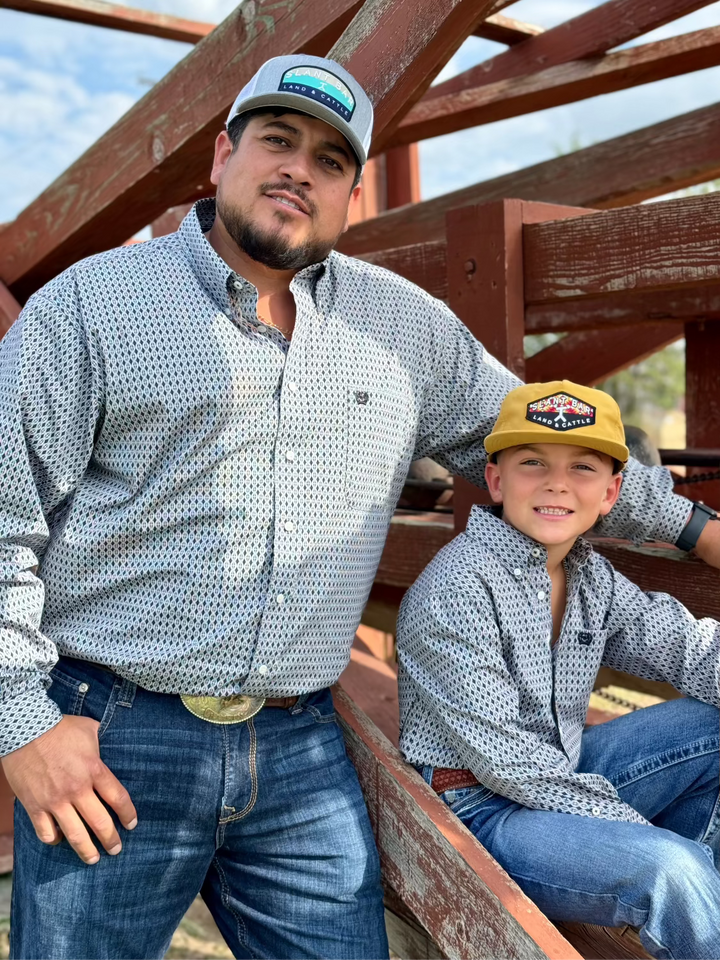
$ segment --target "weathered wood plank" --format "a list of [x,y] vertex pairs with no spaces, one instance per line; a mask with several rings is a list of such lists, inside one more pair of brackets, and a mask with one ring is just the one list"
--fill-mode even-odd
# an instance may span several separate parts
[[390,212],[351,228],[338,245],[343,252],[353,255],[444,238],[446,211],[457,207],[509,197],[601,208],[621,207],[720,176],[720,104],[715,104],[563,156],[443,195],[408,208]]
[[428,243],[420,243],[392,249],[382,250],[376,253],[362,253],[359,258],[395,272],[421,287],[433,296],[446,301],[448,297],[447,262],[447,245],[444,239]]
[[405,515],[395,515],[391,522],[386,543],[375,578],[375,583],[396,587],[408,588],[424,568],[441,548],[454,537],[451,515],[421,514],[415,516]]
[[372,152],[376,154],[386,150],[388,137],[400,119],[423,95],[436,75],[477,25],[492,9],[494,0],[446,0],[441,5],[434,0],[416,0],[412,5],[399,0],[366,0],[352,22],[331,50],[329,56],[342,64],[363,86],[374,106],[374,126]]
[[144,10],[98,0],[0,0],[0,7],[43,16],[128,32],[195,44],[205,37],[215,28],[215,24],[199,22],[167,14]]
[[334,688],[335,704],[345,732],[347,748],[358,772],[376,834],[384,876],[448,958],[486,957],[529,958],[555,957],[564,960],[580,956],[452,814],[416,772],[404,762],[399,753],[340,689]]
[[385,155],[386,189],[386,209],[391,209],[418,202],[421,200],[420,183],[419,153],[417,144],[410,144],[405,147],[387,151]]
[[[720,437],[720,394],[718,379],[718,365],[720,358],[720,324],[688,323],[685,327],[686,349],[686,379],[685,404],[687,427],[687,446],[697,448],[716,446]],[[720,480],[681,488],[684,494],[695,499],[701,499],[714,509],[720,509]],[[703,468],[689,468],[688,477],[706,472]],[[720,255],[720,237],[715,244],[716,251]]]
[[21,302],[47,280],[80,258],[118,244],[162,214],[171,205],[184,202],[208,183],[214,139],[223,125],[227,111],[239,89],[268,58],[280,53],[303,52],[325,54],[359,7],[361,0],[328,0],[320,5],[312,0],[245,0],[42,194],[0,233],[0,276]]
[[389,145],[396,146],[446,134],[459,130],[557,106],[718,65],[720,61],[720,26],[634,47],[627,48],[596,58],[567,62],[539,72],[422,100],[405,117],[389,141]]
[[574,332],[525,360],[526,382],[542,382],[570,377],[574,382],[594,386],[618,372],[638,362],[684,336],[684,327],[680,324],[665,323],[633,326],[628,328]]
[[486,18],[474,31],[474,35],[486,39],[512,46],[545,32],[543,27],[521,21],[500,14],[496,14]]
[[720,281],[720,193],[596,213],[582,218],[526,226],[524,233],[525,267],[525,298],[527,303],[538,303],[566,298],[603,295],[608,297],[644,290],[675,289]]
[[21,310],[21,306],[2,281],[0,281],[0,340],[17,318]]
[[666,23],[706,5],[709,0],[610,0],[558,25],[516,48],[502,53],[432,88],[426,95],[427,99],[442,97],[498,81],[536,72],[565,62],[598,56],[613,48],[628,42]]
[[642,960],[651,956],[644,949],[637,933],[631,927],[618,928],[600,927],[588,924],[556,922],[555,926],[583,956],[595,960],[617,960],[623,958]]

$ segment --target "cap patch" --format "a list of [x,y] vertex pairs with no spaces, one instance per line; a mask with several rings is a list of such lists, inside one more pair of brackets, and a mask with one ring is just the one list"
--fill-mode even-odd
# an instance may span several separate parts
[[533,422],[557,431],[565,431],[594,425],[596,421],[596,408],[571,395],[563,393],[558,393],[529,403],[527,407],[526,419]]
[[325,70],[310,66],[298,66],[287,70],[283,75],[278,90],[301,95],[322,103],[331,109],[349,123],[355,108],[355,99],[347,86],[340,78]]

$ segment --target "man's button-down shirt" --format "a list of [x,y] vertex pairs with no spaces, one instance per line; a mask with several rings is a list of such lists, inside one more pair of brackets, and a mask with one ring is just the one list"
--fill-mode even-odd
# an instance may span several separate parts
[[[60,720],[45,688],[57,653],[99,662],[151,691],[187,694],[281,696],[315,690],[336,681],[348,661],[352,637],[372,583],[390,520],[412,457],[433,456],[452,471],[481,484],[485,461],[482,441],[493,425],[502,398],[519,381],[490,356],[446,306],[394,273],[335,253],[293,277],[296,322],[291,343],[256,316],[257,291],[218,256],[205,237],[214,219],[214,201],[200,201],[175,234],[91,257],[61,274],[33,296],[0,347],[0,755],[25,744]],[[673,496],[668,471],[638,467],[629,470],[621,501],[610,518],[607,531],[633,538],[677,539],[689,514],[689,502]]]
[[663,593],[643,593],[580,538],[566,558],[567,598],[561,632],[554,646],[546,550],[485,508],[474,507],[466,531],[441,550],[404,598],[398,623],[398,644],[402,751],[411,763],[471,770],[484,787],[530,808],[645,823],[643,817],[621,800],[612,784],[601,775],[576,772],[587,707],[599,667],[604,665],[645,678],[670,682],[681,692],[714,705],[720,704],[720,626],[713,619],[695,620],[680,602]]

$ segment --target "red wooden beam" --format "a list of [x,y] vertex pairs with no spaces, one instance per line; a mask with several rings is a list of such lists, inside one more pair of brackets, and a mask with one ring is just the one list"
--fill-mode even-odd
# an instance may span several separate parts
[[[720,355],[720,324],[689,323],[685,325],[686,348],[686,383],[685,406],[687,422],[687,446],[693,448],[713,447],[717,445],[720,434],[720,391],[718,387],[718,359]],[[681,492],[690,497],[703,500],[715,509],[720,509],[720,480],[683,487]],[[689,477],[707,471],[702,468],[688,468]]]
[[474,35],[488,40],[513,46],[544,32],[544,28],[536,25],[527,23],[499,14],[495,14],[486,18],[474,31]]
[[684,336],[683,324],[661,324],[634,326],[622,329],[609,329],[572,333],[525,360],[526,381],[539,382],[568,378],[578,383],[594,386],[618,372],[637,363]]
[[518,171],[425,201],[409,210],[392,212],[352,228],[341,240],[339,249],[352,255],[438,239],[444,237],[445,215],[449,209],[509,197],[601,208],[624,206],[720,176],[720,104],[716,104]]
[[206,190],[214,140],[238,91],[266,59],[279,53],[304,52],[324,55],[357,10],[361,0],[327,0],[320,5],[313,0],[257,0],[236,9],[30,205],[0,235],[0,276],[21,302],[37,288],[79,258],[119,244],[162,214],[169,207]]
[[556,106],[715,66],[720,63],[720,26],[626,49],[595,58],[568,62],[534,73],[439,96],[425,98],[408,113],[391,139],[389,144],[396,146],[454,132],[458,130]]
[[720,284],[720,193],[601,212],[578,219],[534,224],[526,227],[524,233],[526,304],[602,295],[609,299],[631,292],[694,288],[702,284]]
[[389,150],[385,155],[386,193],[387,209],[392,209],[412,203],[417,203],[420,199],[420,175],[418,149],[417,144],[411,144],[404,147]]
[[4,336],[17,318],[21,310],[21,306],[5,285],[0,280],[0,339]]
[[425,98],[436,98],[546,69],[558,64],[590,57],[596,57],[613,48],[628,42],[666,23],[707,5],[711,0],[610,0],[568,21],[564,22],[532,39],[432,88]]
[[149,35],[194,44],[200,41],[215,28],[215,24],[194,21],[174,16],[96,0],[0,0],[0,7],[70,21],[144,35]]

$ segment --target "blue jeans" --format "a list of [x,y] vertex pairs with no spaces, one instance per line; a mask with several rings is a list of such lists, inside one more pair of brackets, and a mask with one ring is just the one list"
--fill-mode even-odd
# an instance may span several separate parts
[[103,853],[97,865],[85,865],[65,841],[54,847],[40,843],[22,806],[16,803],[15,828],[16,849],[11,926],[11,958],[119,958],[162,958],[181,919],[199,891],[236,958],[385,958],[388,953],[377,850],[356,773],[346,754],[329,689],[305,696],[291,709],[265,708],[249,722],[230,726],[213,725],[188,713],[177,696],[152,693],[89,664],[61,657],[49,692],[64,713],[86,715],[99,721],[101,757],[129,791],[138,811],[139,824],[133,832],[119,828],[124,847],[116,858]]
[[[716,960],[720,957],[720,882],[719,723],[718,709],[693,699],[680,699],[643,709],[584,731],[578,771],[600,773],[613,783],[622,799],[651,821],[652,826],[529,809],[479,786],[443,793],[442,799],[546,915],[552,919],[616,926],[629,925],[639,928],[643,945],[654,958]],[[423,776],[429,781],[433,767],[424,767]]]

